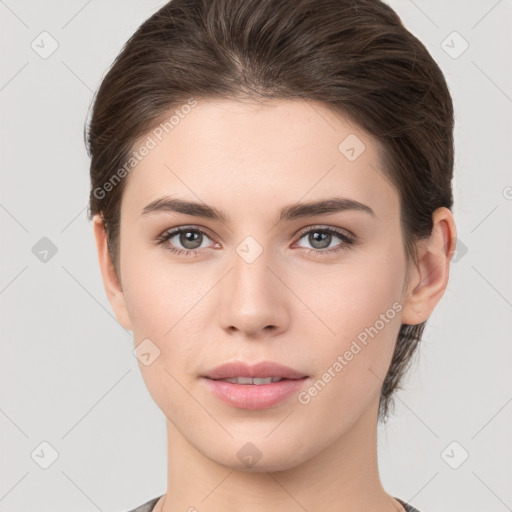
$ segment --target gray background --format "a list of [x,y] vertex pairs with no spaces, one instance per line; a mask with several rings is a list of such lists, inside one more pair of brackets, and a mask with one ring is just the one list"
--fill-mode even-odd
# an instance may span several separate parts
[[[164,418],[145,388],[132,349],[132,338],[114,319],[100,280],[91,226],[85,217],[88,193],[88,161],[83,142],[83,126],[94,91],[127,37],[165,1],[90,0],[46,1],[0,0],[2,67],[0,80],[2,161],[0,216],[2,231],[0,287],[2,318],[0,430],[1,434],[0,503],[1,511],[125,511],[166,491],[166,447]],[[511,173],[512,75],[510,64],[512,8],[511,0],[454,1],[396,0],[389,2],[412,32],[423,41],[446,75],[456,108],[455,216],[460,240],[447,291],[428,323],[423,344],[397,400],[396,412],[385,427],[379,427],[379,452],[382,481],[387,491],[410,502],[423,512],[470,511],[499,512],[512,509],[512,422],[511,351],[511,243],[512,177]],[[49,443],[59,456],[46,470],[40,466],[51,462],[51,449],[42,442]],[[59,46],[50,56],[40,54],[51,50],[54,39]]]

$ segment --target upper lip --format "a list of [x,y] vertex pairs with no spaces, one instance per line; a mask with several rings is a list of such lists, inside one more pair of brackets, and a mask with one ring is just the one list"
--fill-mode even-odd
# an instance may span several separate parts
[[253,365],[240,361],[235,361],[220,365],[205,373],[203,376],[212,379],[220,379],[240,377],[260,378],[271,377],[279,377],[289,379],[300,379],[308,376],[299,371],[277,363],[269,361],[264,361]]

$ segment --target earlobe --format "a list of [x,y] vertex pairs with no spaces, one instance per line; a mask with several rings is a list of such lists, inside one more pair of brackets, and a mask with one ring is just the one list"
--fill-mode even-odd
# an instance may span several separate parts
[[115,271],[108,248],[106,232],[102,219],[98,214],[93,217],[93,226],[100,269],[105,290],[109,301],[112,307],[116,317],[119,322],[126,330],[132,330],[131,321],[126,306],[124,294],[118,277]]
[[456,240],[456,230],[452,212],[448,208],[440,207],[433,214],[433,229],[430,238],[418,243],[418,255],[417,264],[411,272],[411,276],[407,293],[404,299],[404,306],[402,314],[402,323],[413,325],[420,324],[428,319],[443,295],[448,283],[450,262],[455,250]]

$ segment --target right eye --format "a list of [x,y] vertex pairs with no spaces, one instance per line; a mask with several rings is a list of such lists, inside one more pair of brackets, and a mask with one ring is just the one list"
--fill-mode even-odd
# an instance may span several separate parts
[[[198,249],[204,248],[203,242],[205,237],[209,238],[206,232],[201,229],[194,227],[179,227],[165,232],[158,238],[159,242],[158,243],[163,245],[165,249],[179,255],[190,256],[197,256],[199,252]],[[184,248],[176,247],[176,244],[180,245]],[[171,243],[172,239],[176,239],[175,241]]]

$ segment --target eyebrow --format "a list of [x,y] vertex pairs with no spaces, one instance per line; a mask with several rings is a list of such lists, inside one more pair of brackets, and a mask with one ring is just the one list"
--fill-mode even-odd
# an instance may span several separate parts
[[[279,213],[278,222],[287,221],[310,216],[316,216],[345,211],[354,211],[365,212],[375,217],[374,211],[367,205],[353,199],[341,197],[334,197],[326,199],[312,202],[291,204],[282,208]],[[229,221],[228,216],[223,212],[215,208],[204,203],[192,202],[167,196],[154,200],[141,210],[141,215],[161,212],[168,213],[179,213],[193,216],[206,218],[226,223]]]

